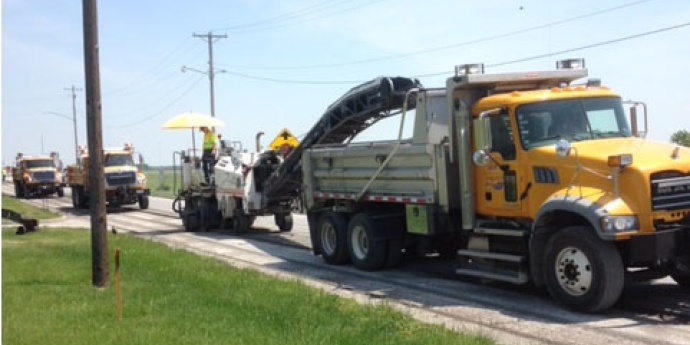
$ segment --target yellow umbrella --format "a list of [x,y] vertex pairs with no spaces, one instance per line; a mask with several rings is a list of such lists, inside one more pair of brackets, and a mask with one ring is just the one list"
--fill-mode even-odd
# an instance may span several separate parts
[[197,113],[188,112],[176,116],[170,119],[163,124],[162,129],[191,129],[203,127],[221,127],[225,124],[220,120],[216,118],[209,115]]
[[202,127],[207,127],[211,128],[224,126],[224,122],[210,115],[188,112],[176,116],[168,120],[162,125],[162,129],[172,130],[179,129],[191,129],[192,133],[193,150],[195,153],[195,146],[194,129]]

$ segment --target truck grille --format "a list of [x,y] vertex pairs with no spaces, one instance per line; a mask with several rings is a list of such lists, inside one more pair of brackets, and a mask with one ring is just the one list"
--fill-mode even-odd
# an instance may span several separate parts
[[114,187],[125,186],[133,184],[136,182],[136,174],[133,172],[122,172],[120,173],[109,173],[105,175],[106,182],[107,186]]
[[33,180],[43,182],[53,182],[55,179],[55,172],[53,171],[42,171],[40,172],[33,172],[32,175]]
[[666,211],[690,208],[690,176],[679,176],[675,174],[678,177],[667,177],[671,174],[664,174],[665,176],[652,177],[651,184],[652,210],[655,211],[666,210]]

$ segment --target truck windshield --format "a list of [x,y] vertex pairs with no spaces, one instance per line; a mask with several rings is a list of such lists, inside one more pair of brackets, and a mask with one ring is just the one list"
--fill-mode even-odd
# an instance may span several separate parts
[[54,161],[50,159],[47,159],[43,160],[29,160],[25,161],[25,166],[27,169],[44,168],[54,168],[55,166]]
[[105,167],[128,166],[134,166],[134,163],[132,158],[131,155],[126,155],[110,154],[106,156],[105,161],[104,163]]
[[620,98],[584,98],[582,99],[562,100],[524,105],[516,108],[516,118],[522,147],[526,150],[536,147],[554,144],[560,139],[565,139],[571,141],[595,140],[604,138],[623,137],[630,137],[631,133],[625,115]]

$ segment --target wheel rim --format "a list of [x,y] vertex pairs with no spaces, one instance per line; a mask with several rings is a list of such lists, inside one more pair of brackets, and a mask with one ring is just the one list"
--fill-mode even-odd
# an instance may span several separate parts
[[367,234],[362,226],[357,226],[352,229],[352,244],[353,253],[357,258],[362,259],[366,258],[368,252],[369,246]]
[[559,252],[555,263],[556,277],[562,289],[571,295],[576,296],[580,296],[585,294],[590,290],[593,276],[590,260],[584,252],[577,248],[573,247],[566,247]]
[[322,247],[323,251],[329,255],[333,254],[335,252],[337,245],[337,240],[336,233],[335,229],[332,224],[328,223],[324,223],[321,229],[321,237]]

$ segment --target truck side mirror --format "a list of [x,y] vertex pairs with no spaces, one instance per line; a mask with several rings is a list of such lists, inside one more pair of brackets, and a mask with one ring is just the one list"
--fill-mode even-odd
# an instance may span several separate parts
[[138,155],[139,164],[139,168],[138,166],[140,172],[143,172],[144,168],[144,158],[142,154],[140,152]]
[[[630,126],[632,136],[636,137],[640,137],[645,138],[648,131],[647,114],[647,107],[645,103],[637,101],[626,101],[622,103],[631,105],[630,110]],[[644,127],[641,131],[639,127],[638,108],[640,105],[643,110],[643,125]]]
[[491,159],[489,153],[492,148],[492,128],[490,115],[498,114],[502,110],[499,108],[493,109],[481,112],[478,118],[474,120],[473,126],[474,130],[474,142],[476,150],[472,157],[474,163],[478,166],[485,166]]
[[474,130],[475,146],[476,149],[482,149],[488,152],[492,150],[492,131],[491,120],[490,115],[500,114],[501,110],[500,108],[496,108],[481,112],[478,118],[474,120],[473,126]]

